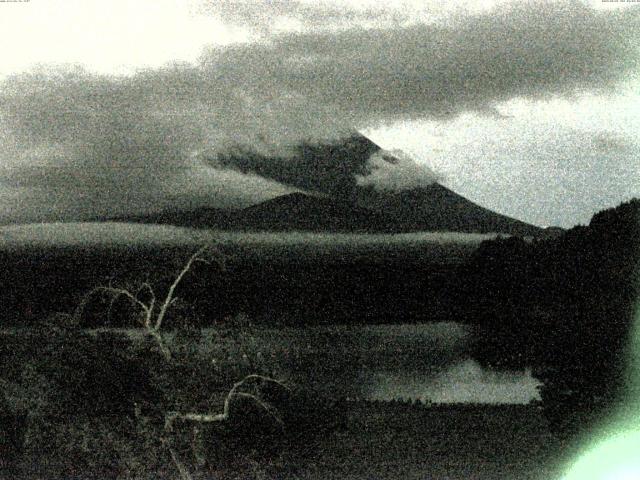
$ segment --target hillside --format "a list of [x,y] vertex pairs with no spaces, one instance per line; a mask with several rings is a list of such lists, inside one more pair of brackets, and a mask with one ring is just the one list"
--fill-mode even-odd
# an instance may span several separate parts
[[299,193],[294,193],[289,195],[279,197],[245,209],[238,215],[236,226],[245,229],[268,230],[299,230],[341,232],[371,232],[385,230],[381,227],[386,220],[385,216],[380,213],[349,202]]
[[[382,149],[363,135],[355,134],[340,142],[326,145],[301,145],[291,158],[269,158],[250,152],[236,151],[218,159],[223,166],[261,175],[305,191],[285,195],[242,209],[223,210],[214,208],[176,209],[147,215],[127,216],[97,220],[166,224],[186,227],[228,230],[343,232],[365,232],[386,233],[432,231],[447,231],[471,233],[498,233],[522,236],[548,236],[554,233],[492,211],[476,204],[438,183],[426,187],[400,191],[383,191],[357,185],[355,175],[370,173],[373,167],[369,164],[369,157]],[[385,156],[384,161],[394,163],[389,157]]]
[[539,236],[543,229],[497,213],[482,207],[470,201],[438,183],[434,183],[429,187],[412,189],[399,192],[380,192],[372,189],[360,190],[359,195],[359,202],[386,215],[388,228],[403,231],[450,231],[474,233],[484,233],[495,232],[523,236]]

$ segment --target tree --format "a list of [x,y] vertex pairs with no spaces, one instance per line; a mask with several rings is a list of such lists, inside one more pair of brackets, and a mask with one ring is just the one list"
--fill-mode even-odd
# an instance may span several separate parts
[[[196,263],[210,264],[215,260],[221,269],[225,268],[222,260],[212,255],[213,251],[209,246],[203,246],[192,255],[177,275],[169,288],[163,301],[158,303],[155,291],[148,281],[142,282],[132,288],[118,287],[112,285],[96,287],[86,294],[74,312],[75,324],[81,324],[82,315],[88,303],[95,295],[102,294],[110,298],[109,313],[117,300],[123,297],[139,310],[136,320],[145,330],[146,334],[153,338],[167,360],[172,360],[172,353],[162,338],[161,331],[168,311],[176,302],[178,298],[175,294],[176,290],[186,275]],[[148,300],[142,299],[143,292],[147,292]],[[205,253],[210,253],[206,258]]]
[[[159,302],[155,290],[148,281],[138,282],[131,286],[119,287],[112,285],[96,287],[86,294],[74,312],[75,324],[80,324],[84,310],[91,299],[98,295],[104,295],[109,299],[108,310],[109,315],[117,299],[124,298],[137,310],[136,321],[155,342],[169,367],[177,367],[177,361],[162,336],[162,332],[169,309],[177,303],[176,291],[178,287],[195,264],[200,263],[210,264],[214,261],[224,270],[224,262],[211,248],[204,246],[193,253],[171,283],[164,298]],[[264,397],[263,390],[264,385],[276,386],[284,391],[291,391],[282,381],[258,374],[250,374],[234,384],[226,395],[222,411],[218,413],[206,412],[202,413],[171,411],[164,412],[164,427],[162,431],[153,430],[147,436],[155,437],[167,450],[181,478],[187,480],[192,478],[189,470],[180,457],[172,439],[175,435],[174,424],[179,420],[193,425],[230,422],[245,414],[242,408],[247,402],[277,425],[284,426],[284,420],[279,409]],[[139,425],[147,425],[138,404],[135,412]],[[197,459],[201,456],[196,444],[192,444],[191,448]],[[194,427],[194,437],[198,428]]]
[[[172,431],[175,420],[183,420],[195,422],[212,423],[228,421],[231,417],[232,413],[232,403],[239,398],[249,399],[265,412],[279,425],[285,425],[280,412],[271,404],[260,397],[259,393],[256,387],[263,383],[277,385],[288,391],[290,390],[283,382],[269,377],[255,374],[250,374],[240,381],[235,383],[228,393],[225,399],[222,413],[211,414],[168,412],[165,418],[165,430]],[[243,391],[241,390],[248,387],[252,387],[252,392]]]

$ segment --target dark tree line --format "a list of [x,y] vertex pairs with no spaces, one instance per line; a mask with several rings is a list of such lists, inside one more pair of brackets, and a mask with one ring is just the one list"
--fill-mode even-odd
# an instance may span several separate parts
[[461,271],[460,307],[464,315],[480,327],[481,336],[477,346],[477,354],[485,363],[510,368],[533,364],[535,375],[545,383],[542,393],[545,400],[556,408],[560,417],[568,415],[563,409],[589,410],[594,416],[609,410],[622,399],[626,382],[625,376],[635,312],[640,291],[640,201],[635,199],[615,207],[596,213],[588,225],[573,228],[558,238],[530,243],[518,238],[501,239],[483,243],[473,258]]
[[[454,309],[453,285],[456,281],[454,266],[417,258],[415,253],[401,251],[381,258],[353,254],[338,258],[306,256],[285,251],[276,255],[247,257],[230,254],[224,272],[214,266],[198,265],[182,283],[176,293],[180,300],[165,324],[170,328],[184,322],[201,327],[216,325],[239,313],[244,313],[258,325],[275,326],[284,325],[299,326],[326,324],[397,323],[451,320]],[[71,313],[87,292],[100,285],[108,285],[111,280],[115,287],[148,279],[160,296],[170,286],[171,278],[165,274],[173,264],[180,264],[193,252],[182,248],[98,248],[70,249],[57,248],[0,252],[0,304],[4,312],[3,325],[33,325],[43,322],[55,312]],[[92,304],[87,306],[82,327],[108,326],[127,327],[131,318],[130,305],[124,298],[112,307],[110,315],[106,315],[106,301],[96,296]]]

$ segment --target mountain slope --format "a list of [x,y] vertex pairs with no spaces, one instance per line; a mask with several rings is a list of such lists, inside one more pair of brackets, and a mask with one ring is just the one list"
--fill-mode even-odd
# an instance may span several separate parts
[[[228,210],[201,208],[186,210],[169,210],[155,214],[114,218],[108,220],[169,224],[188,227],[233,230],[285,231],[296,230],[334,232],[386,232],[447,231],[477,233],[500,233],[523,236],[547,236],[551,234],[543,229],[489,210],[478,205],[437,183],[424,187],[401,191],[380,191],[370,186],[364,187],[358,185],[355,175],[367,175],[374,168],[369,161],[371,155],[382,150],[379,146],[360,134],[355,134],[340,142],[324,145],[301,145],[292,157],[276,159],[268,158],[248,152],[236,151],[218,159],[223,166],[247,173],[258,174],[312,193],[294,193],[271,199],[244,209]],[[393,155],[389,155],[383,159],[391,164]]]
[[242,211],[237,220],[236,226],[246,229],[269,230],[301,230],[338,232],[342,231],[351,232],[366,232],[381,231],[380,225],[384,222],[385,217],[379,213],[349,202],[299,193],[294,193],[270,200],[247,208]]
[[353,202],[299,193],[285,195],[239,210],[221,210],[205,208],[167,211],[156,214],[116,218],[111,220],[175,225],[184,227],[229,230],[340,232],[389,233],[428,231],[447,231],[471,233],[500,233],[522,236],[547,236],[544,229],[499,214],[479,206],[439,184],[434,184],[428,187],[400,192],[380,192],[369,190],[358,191],[358,202]]
[[495,232],[523,236],[539,236],[543,229],[483,208],[439,184],[435,183],[430,186],[397,192],[382,192],[371,189],[364,189],[359,192],[359,203],[379,212],[383,212],[387,219],[387,224],[390,229],[397,229],[401,231],[451,231],[475,233],[486,233]]

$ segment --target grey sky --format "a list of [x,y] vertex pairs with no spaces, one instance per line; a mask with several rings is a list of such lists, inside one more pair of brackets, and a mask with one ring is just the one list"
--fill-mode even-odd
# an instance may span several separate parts
[[[242,173],[215,162],[217,155],[241,146],[266,156],[288,157],[299,142],[333,141],[356,127],[389,150],[403,149],[412,160],[398,162],[398,172],[377,171],[359,183],[376,181],[399,187],[417,185],[434,175],[453,189],[479,203],[529,222],[567,226],[587,221],[593,212],[639,194],[637,127],[640,123],[638,92],[640,8],[596,9],[586,2],[513,2],[497,1],[453,2],[355,2],[176,2],[167,0],[147,5],[150,10],[119,4],[121,18],[97,2],[57,4],[76,22],[72,33],[39,48],[31,41],[20,41],[39,20],[46,34],[66,27],[64,15],[46,20],[39,2],[0,9],[0,30],[11,36],[17,52],[0,61],[0,184],[2,220],[76,219],[95,214],[147,211],[171,205],[241,206],[293,190],[289,187],[251,171]],[[95,32],[115,38],[110,47],[95,38]],[[103,13],[116,22],[113,27],[100,20]],[[94,51],[75,46],[84,40]]]

